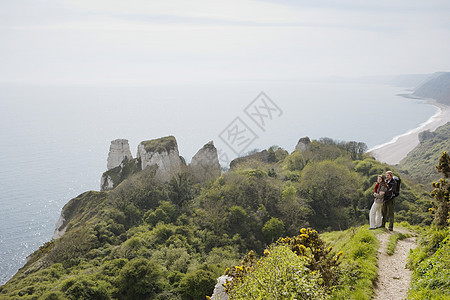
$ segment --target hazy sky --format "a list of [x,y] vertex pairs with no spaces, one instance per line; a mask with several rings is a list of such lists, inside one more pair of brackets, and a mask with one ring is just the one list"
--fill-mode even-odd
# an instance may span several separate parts
[[321,0],[301,1],[288,0],[278,1],[232,0],[223,1],[167,0],[0,0],[0,82],[73,83],[123,82],[128,83],[162,83],[219,80],[288,80],[309,77],[377,75],[425,73],[450,70],[450,0],[437,0],[325,1]]

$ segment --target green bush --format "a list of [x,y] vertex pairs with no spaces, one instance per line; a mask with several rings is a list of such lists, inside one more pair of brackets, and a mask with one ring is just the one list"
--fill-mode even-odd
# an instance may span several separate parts
[[207,270],[200,269],[188,274],[181,279],[179,285],[179,290],[181,293],[183,299],[189,300],[206,299],[206,296],[211,295],[214,289],[216,282],[217,275],[212,272]]
[[260,259],[255,267],[248,267],[247,273],[241,278],[235,287],[229,292],[230,300],[237,300],[258,299],[262,300],[269,299],[327,299],[328,295],[320,284],[320,273],[310,270],[307,266],[309,260],[307,256],[298,256],[292,251],[288,245],[277,245],[268,249],[267,256]]
[[110,299],[109,290],[111,289],[111,285],[109,283],[102,280],[99,280],[93,276],[84,276],[80,276],[74,277],[68,279],[63,282],[61,287],[61,291],[64,292],[68,299],[74,300],[81,299],[96,299],[103,300]]
[[49,291],[51,292],[47,292],[37,299],[40,300],[64,300],[68,299],[64,293],[60,291]]
[[284,222],[276,218],[272,217],[270,220],[265,223],[262,229],[262,232],[268,242],[272,242],[276,239],[284,234],[285,232]]
[[158,265],[143,258],[136,258],[131,260],[124,266],[120,272],[116,282],[118,287],[117,296],[119,298],[134,299],[147,299],[162,291],[164,286],[163,279],[163,274]]

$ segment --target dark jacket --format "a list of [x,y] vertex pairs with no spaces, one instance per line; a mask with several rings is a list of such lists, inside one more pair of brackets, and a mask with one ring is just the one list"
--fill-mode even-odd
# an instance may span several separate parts
[[388,188],[384,195],[384,202],[388,202],[392,200],[395,196],[394,197],[394,192],[396,189],[396,184],[397,184],[395,180],[393,179],[392,178],[390,182],[386,182],[388,187]]

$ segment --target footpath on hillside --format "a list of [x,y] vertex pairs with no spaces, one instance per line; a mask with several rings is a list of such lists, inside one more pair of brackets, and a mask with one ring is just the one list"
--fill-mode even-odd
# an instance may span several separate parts
[[387,247],[389,238],[392,234],[399,233],[411,233],[402,227],[393,231],[388,231],[380,233],[377,235],[380,245],[378,252],[378,279],[375,288],[375,297],[372,299],[381,300],[399,300],[406,299],[408,290],[410,286],[411,274],[413,272],[405,267],[410,249],[416,248],[415,237],[406,238],[406,239],[398,241],[394,254],[390,257],[387,253]]

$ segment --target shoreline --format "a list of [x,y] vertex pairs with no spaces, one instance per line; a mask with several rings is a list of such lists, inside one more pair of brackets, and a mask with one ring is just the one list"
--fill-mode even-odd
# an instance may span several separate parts
[[438,102],[434,99],[428,98],[418,98],[411,95],[400,95],[407,98],[421,99],[426,100],[427,103],[437,108],[439,110],[427,120],[419,125],[419,126],[393,138],[389,142],[375,146],[366,152],[370,154],[380,161],[392,165],[396,165],[412,150],[419,144],[419,133],[428,130],[433,131],[450,121],[450,106]]

